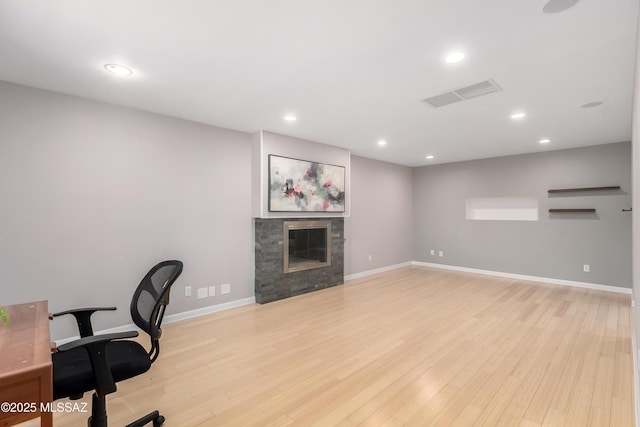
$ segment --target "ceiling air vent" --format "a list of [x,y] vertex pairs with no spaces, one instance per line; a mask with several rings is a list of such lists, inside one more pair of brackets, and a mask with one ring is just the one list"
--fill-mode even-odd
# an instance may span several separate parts
[[424,102],[433,106],[434,107],[440,107],[457,102],[503,90],[491,79],[465,87],[443,93],[423,100]]

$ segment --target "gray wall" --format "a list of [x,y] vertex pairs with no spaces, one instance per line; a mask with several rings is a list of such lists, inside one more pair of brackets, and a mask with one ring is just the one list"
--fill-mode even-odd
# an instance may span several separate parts
[[[150,266],[163,259],[178,258],[185,263],[184,272],[173,290],[169,313],[181,312],[253,296],[251,214],[250,209],[251,147],[249,134],[232,131],[0,82],[0,241],[0,305],[47,299],[52,311],[87,305],[116,305],[119,311],[96,315],[97,330],[130,323],[128,307],[133,290]],[[221,295],[218,287],[216,297],[197,300],[195,288],[231,282],[231,294]],[[54,339],[75,335],[70,320],[55,319],[52,331]],[[194,297],[184,298],[185,285],[192,285]]]
[[345,219],[345,276],[412,261],[412,216],[413,212],[412,191],[412,168],[355,156],[351,156],[351,216]]
[[[620,211],[631,206],[631,157],[630,142],[591,147],[421,167],[414,169],[413,201],[414,205],[414,227],[413,260],[511,273],[631,288],[631,213]],[[465,219],[465,202],[467,198],[481,198],[486,197],[536,197],[539,201],[539,221],[469,221]],[[548,197],[547,190],[557,188],[592,187],[620,184],[621,192],[573,195],[569,197]],[[596,214],[548,214],[548,208],[591,207],[598,209]],[[583,264],[590,264],[591,273],[583,272]],[[436,250],[436,256],[428,255],[431,248]],[[444,257],[438,257],[438,250],[444,251]]]
[[[119,312],[98,314],[96,318],[97,330],[129,323],[128,305],[133,289],[147,269],[160,259],[179,258],[185,262],[185,271],[174,287],[169,313],[176,313],[252,297],[254,293],[251,197],[252,190],[252,148],[251,135],[54,93],[0,82],[0,273],[0,305],[47,299],[52,311],[87,305],[117,305]],[[345,275],[352,275],[414,260],[610,285],[631,286],[631,216],[620,212],[630,204],[630,143],[442,165],[414,169],[351,155],[351,213],[345,220]],[[502,196],[532,196],[540,199],[541,218],[537,223],[464,221],[464,200],[469,197],[498,197]],[[548,188],[617,184],[623,189],[617,194],[550,199],[545,192]],[[550,219],[545,211],[553,204],[597,207],[597,216],[584,219]],[[53,339],[74,335],[71,321],[60,319],[53,322]],[[219,286],[216,297],[196,300],[196,287]],[[224,296],[218,291],[221,283],[231,283],[232,293]],[[446,252],[443,259],[426,255],[430,248]],[[192,285],[194,296],[184,298],[184,286]],[[584,263],[591,264],[591,274],[581,272]]]

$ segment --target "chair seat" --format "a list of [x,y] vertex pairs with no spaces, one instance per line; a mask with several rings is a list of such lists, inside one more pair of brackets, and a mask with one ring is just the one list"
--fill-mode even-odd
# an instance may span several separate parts
[[[95,379],[88,353],[85,348],[81,347],[69,351],[52,353],[53,367],[53,399],[82,395],[85,392],[95,390]],[[113,378],[116,383],[123,380],[139,375],[149,370],[151,366],[151,360],[146,350],[139,343],[132,341],[113,341],[108,344],[106,348],[107,357]]]

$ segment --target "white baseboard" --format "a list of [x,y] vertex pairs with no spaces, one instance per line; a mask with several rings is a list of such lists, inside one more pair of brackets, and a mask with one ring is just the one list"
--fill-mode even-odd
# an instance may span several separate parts
[[397,264],[376,269],[366,271],[345,276],[344,277],[344,281],[347,281],[359,278],[368,276],[379,273],[396,269],[412,265],[412,261],[408,262]]
[[[255,297],[247,298],[197,309],[165,316],[163,320],[163,324],[168,324],[177,322],[222,311],[256,303],[255,302]],[[124,325],[95,332],[95,335],[114,333],[129,331],[134,330],[140,330],[134,323]],[[56,341],[57,346],[79,339],[80,335],[62,339]]]
[[487,275],[523,280],[575,287],[606,291],[627,294],[631,294],[632,290],[629,288],[583,282],[571,281],[567,280],[533,276],[478,269],[457,266],[416,261],[412,261],[412,265],[429,267],[473,273]]
[[[416,261],[411,261],[344,276],[344,281],[351,280],[412,265],[480,274],[538,282],[606,291],[627,294],[631,294],[632,290],[628,288],[550,278],[509,273],[463,267],[457,266]],[[255,297],[247,298],[175,314],[167,315],[164,320],[165,324],[172,323],[255,303]],[[137,326],[133,324],[129,324],[96,332],[96,334],[103,334],[137,330]],[[57,346],[80,338],[78,336],[56,340]],[[634,354],[634,370],[636,378],[638,374],[635,341],[633,346]],[[638,392],[638,377],[633,381],[636,386],[636,399],[640,399],[640,392]],[[640,420],[637,413],[636,417]]]
[[202,308],[180,313],[178,313],[166,316],[163,323],[173,323],[213,313],[256,303],[255,297],[250,297],[244,299],[236,300],[226,303],[219,304]]
[[635,327],[637,314],[635,306],[635,296],[632,291],[632,300],[631,304],[632,322],[631,334],[632,356],[633,381],[634,389],[634,417],[636,426],[640,426],[640,377],[638,355],[636,333],[638,332]]
[[638,367],[638,353],[636,343],[635,328],[633,328],[633,332],[631,337],[632,345],[633,370],[634,394],[634,407],[635,425],[640,427],[640,383]]

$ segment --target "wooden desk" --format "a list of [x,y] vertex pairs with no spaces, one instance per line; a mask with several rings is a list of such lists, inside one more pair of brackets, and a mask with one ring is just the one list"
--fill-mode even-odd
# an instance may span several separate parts
[[[40,412],[40,402],[52,402],[52,368],[48,308],[46,300],[30,303],[13,305],[4,307],[9,319],[9,329],[0,320],[0,405],[4,402],[14,403],[14,409],[22,409],[22,412],[7,412],[0,410],[0,427],[10,426],[37,417],[41,417],[41,426],[52,427],[52,412]],[[25,412],[24,404],[28,405]]]

